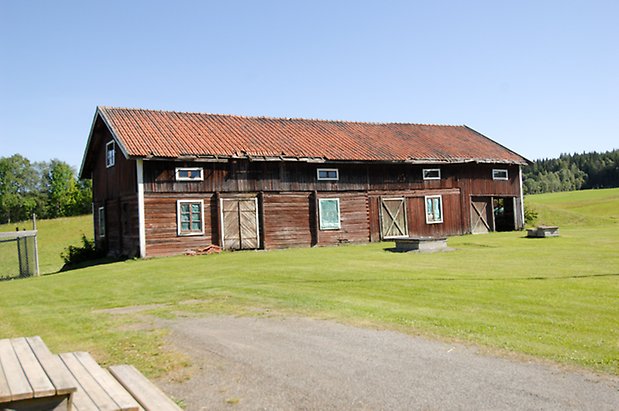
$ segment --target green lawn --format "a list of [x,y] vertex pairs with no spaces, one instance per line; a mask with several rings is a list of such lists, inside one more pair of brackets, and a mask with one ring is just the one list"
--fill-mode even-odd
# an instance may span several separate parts
[[[91,239],[93,235],[93,230],[92,215],[87,215],[83,216],[62,218],[51,220],[41,220],[37,221],[40,271],[43,274],[56,272],[61,269],[64,263],[60,254],[68,245],[80,245],[82,233]],[[0,261],[5,268],[0,268],[0,273],[4,270],[15,270],[17,266],[16,245],[9,243],[12,245],[0,245]],[[23,229],[32,230],[32,221],[0,225],[0,232],[11,231],[15,231],[16,227]]]
[[54,350],[89,350],[102,362],[130,362],[153,376],[182,365],[183,358],[162,348],[165,330],[135,326],[140,314],[113,315],[96,311],[103,308],[166,303],[150,312],[165,318],[196,313],[228,313],[239,315],[299,314],[480,345],[494,351],[529,355],[619,375],[619,221],[616,217],[619,206],[619,189],[528,197],[527,202],[541,214],[547,224],[561,224],[560,238],[527,239],[522,232],[456,237],[448,239],[453,252],[433,254],[394,253],[384,250],[393,243],[291,250],[223,253],[219,255],[132,260],[30,279],[0,283],[0,337],[40,334]]

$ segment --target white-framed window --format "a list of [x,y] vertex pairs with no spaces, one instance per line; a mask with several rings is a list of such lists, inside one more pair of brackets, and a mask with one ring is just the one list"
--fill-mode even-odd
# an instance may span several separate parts
[[340,215],[340,203],[339,198],[326,198],[324,199],[319,199],[319,224],[320,230],[337,230],[341,228]]
[[508,170],[506,169],[493,169],[492,172],[492,176],[493,180],[508,180]]
[[426,223],[428,224],[443,223],[442,195],[435,195],[433,196],[425,196],[425,205]]
[[103,238],[104,237],[105,237],[106,232],[105,227],[106,229],[105,222],[105,208],[103,207],[99,207],[98,210],[98,215],[97,213],[98,219],[99,237]]
[[335,181],[339,180],[339,173],[337,168],[318,168],[317,171],[317,180]]
[[106,144],[106,167],[109,168],[115,165],[115,141],[111,141]]
[[175,170],[175,179],[178,181],[204,181],[203,167],[177,167]]
[[177,233],[179,236],[198,235],[204,235],[204,213],[203,209],[204,207],[203,200],[177,200]]
[[439,168],[429,168],[427,169],[423,169],[422,171],[423,179],[426,180],[440,180],[441,178],[441,169]]

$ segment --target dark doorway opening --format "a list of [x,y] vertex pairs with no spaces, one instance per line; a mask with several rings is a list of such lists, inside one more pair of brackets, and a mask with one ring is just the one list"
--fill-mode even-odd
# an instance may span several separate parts
[[514,198],[510,197],[494,197],[493,200],[494,220],[495,224],[495,231],[514,231],[515,227]]

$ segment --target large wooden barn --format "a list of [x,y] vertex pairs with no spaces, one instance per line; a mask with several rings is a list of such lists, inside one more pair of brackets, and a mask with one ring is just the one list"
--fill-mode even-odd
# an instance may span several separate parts
[[523,224],[522,178],[521,167],[527,163],[526,159],[468,127],[391,123],[373,123],[256,117],[98,107],[95,113],[79,177],[93,181],[94,230],[97,247],[111,254],[143,257],[176,254],[214,244],[230,249],[260,249],[372,242],[410,236],[444,236],[521,229]]

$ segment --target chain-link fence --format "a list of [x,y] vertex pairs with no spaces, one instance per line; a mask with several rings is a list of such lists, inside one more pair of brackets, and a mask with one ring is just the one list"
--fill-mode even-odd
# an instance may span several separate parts
[[21,277],[26,277],[38,275],[38,256],[36,230],[25,231],[5,232],[0,233],[0,280]]

